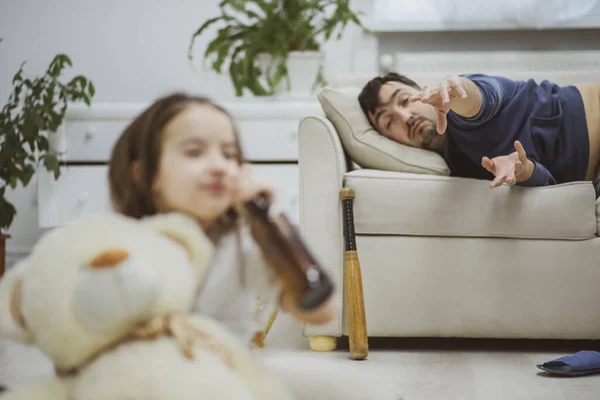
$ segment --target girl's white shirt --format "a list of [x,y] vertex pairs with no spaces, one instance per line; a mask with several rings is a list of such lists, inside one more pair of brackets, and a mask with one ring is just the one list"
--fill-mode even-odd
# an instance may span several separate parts
[[[239,250],[235,234],[230,234],[222,238],[220,242],[215,249],[209,266],[195,303],[193,311],[213,318],[224,324],[231,331],[243,340],[249,341],[256,331],[260,329],[254,315],[254,311],[258,298],[269,304],[275,304],[280,293],[281,285],[263,259],[260,249],[250,234],[248,229],[243,229],[241,233],[241,245]],[[240,248],[242,262],[240,266]]]

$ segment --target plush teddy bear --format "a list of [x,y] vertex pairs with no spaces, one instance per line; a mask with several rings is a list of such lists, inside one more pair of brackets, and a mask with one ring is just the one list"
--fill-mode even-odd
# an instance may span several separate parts
[[132,400],[243,399],[265,400],[292,399],[287,389],[253,358],[250,349],[214,320],[189,313],[212,254],[212,245],[195,222],[177,213],[136,220],[114,214],[102,214],[84,217],[68,225],[57,228],[42,237],[29,256],[11,269],[0,282],[0,335],[39,347],[55,365],[56,376],[4,394],[1,399],[95,400],[128,399]]

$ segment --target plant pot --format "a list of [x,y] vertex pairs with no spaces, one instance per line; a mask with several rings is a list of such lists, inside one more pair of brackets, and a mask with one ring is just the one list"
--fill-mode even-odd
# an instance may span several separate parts
[[[287,79],[283,79],[276,87],[274,93],[277,98],[281,97],[295,99],[302,99],[313,98],[316,90],[313,90],[318,74],[323,62],[323,53],[319,51],[291,51],[288,56],[287,67],[290,87],[288,91],[287,83]],[[265,54],[258,57],[259,64],[262,70],[266,70],[271,60],[271,55]]]
[[11,235],[0,233],[0,278],[4,275],[6,267],[6,240],[11,237],[9,236]]

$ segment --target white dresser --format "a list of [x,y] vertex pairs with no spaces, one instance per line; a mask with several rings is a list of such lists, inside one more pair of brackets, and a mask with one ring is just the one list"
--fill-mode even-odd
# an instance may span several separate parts
[[[81,106],[70,106],[65,121],[57,134],[52,136],[51,146],[63,153],[61,174],[58,181],[42,167],[39,174],[38,185],[39,225],[43,228],[50,228],[62,225],[84,214],[108,211],[110,207],[107,174],[107,163],[113,144],[129,122],[149,104],[143,103],[93,103],[91,107]],[[299,121],[308,115],[324,115],[317,101],[297,101],[257,100],[253,99],[220,103],[234,115],[241,135],[241,143],[247,160],[253,164],[256,173],[270,181],[275,186],[278,206],[283,209],[297,225],[299,218],[299,182],[297,132]]]

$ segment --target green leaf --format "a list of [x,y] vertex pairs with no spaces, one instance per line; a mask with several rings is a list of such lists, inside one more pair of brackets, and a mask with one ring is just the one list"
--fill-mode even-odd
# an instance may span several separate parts
[[53,112],[55,111],[51,111],[49,117],[50,121],[48,129],[51,132],[56,132],[62,123],[64,114],[63,110],[60,114]]
[[67,55],[63,54],[57,54],[51,62],[47,71],[50,76],[54,78],[58,78],[65,66],[72,66],[72,61]]
[[93,97],[95,94],[95,87],[91,81],[89,82],[88,91],[90,96]]
[[223,9],[227,6],[229,6],[238,11],[244,12],[244,5],[245,1],[243,0],[223,0],[218,4],[219,8]]
[[229,67],[230,78],[234,87],[237,96],[239,97],[243,95],[243,85],[238,77],[238,66],[235,60],[239,53],[243,51],[243,46],[238,46],[233,52],[231,58],[232,60]]
[[35,116],[30,113],[24,118],[22,124],[19,129],[22,134],[24,140],[26,141],[35,137],[38,135],[40,129],[38,129],[36,123]]
[[188,52],[188,58],[191,62],[193,59],[193,50],[195,43],[196,38],[200,36],[208,27],[222,20],[228,21],[228,18],[224,16],[220,16],[208,20],[203,23],[193,34],[189,45]]
[[59,163],[58,159],[55,154],[51,153],[49,153],[44,156],[43,161],[45,168],[49,171],[55,171],[59,169]]
[[72,66],[73,64],[71,59],[65,54],[60,54],[59,57],[63,63],[64,64],[69,65],[67,66]]
[[2,194],[2,198],[0,198],[0,228],[4,230],[9,229],[17,213],[16,209],[13,204],[5,200]]
[[26,165],[24,169],[22,170],[22,174],[20,177],[21,182],[24,188],[25,187],[29,184],[29,183],[35,171],[34,167],[31,165]]
[[26,62],[23,62],[20,66],[19,70],[18,71],[14,76],[12,83],[14,85],[17,83],[22,82],[23,78],[22,77],[23,68]]
[[82,76],[75,76],[67,85],[73,90],[83,90],[87,85],[87,80]]
[[45,130],[46,128],[46,124],[43,118],[42,117],[39,113],[33,113],[32,118],[33,121],[38,130]]
[[43,97],[45,105],[50,108],[51,108],[54,100],[54,84],[50,84],[49,87],[44,88],[46,91]]
[[37,141],[37,145],[41,152],[47,152],[49,149],[49,142],[47,138],[43,136],[39,136]]
[[18,183],[17,176],[13,175],[14,176],[10,176],[9,180],[9,184],[12,189],[15,189]]

